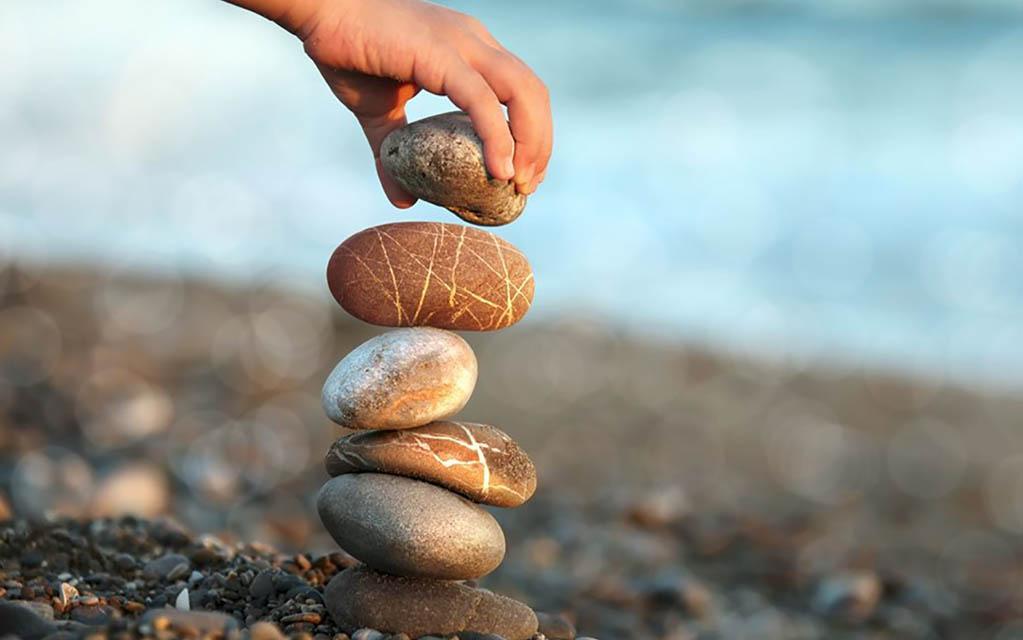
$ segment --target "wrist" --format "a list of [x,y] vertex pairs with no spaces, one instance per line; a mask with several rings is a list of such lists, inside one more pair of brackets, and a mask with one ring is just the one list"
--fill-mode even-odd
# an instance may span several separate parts
[[258,14],[272,21],[301,39],[305,39],[319,21],[321,13],[328,0],[226,0],[230,3]]

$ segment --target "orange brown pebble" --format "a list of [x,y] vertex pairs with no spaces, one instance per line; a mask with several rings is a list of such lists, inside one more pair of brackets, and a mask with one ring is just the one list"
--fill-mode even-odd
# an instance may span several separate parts
[[534,291],[533,272],[524,254],[508,242],[489,232],[456,224],[421,222],[384,224],[361,231],[344,241],[333,253],[327,268],[328,285],[334,297],[345,310],[360,320],[383,326],[428,326],[452,330],[487,331],[502,329],[520,321],[530,307]]
[[492,426],[467,422],[439,421],[413,429],[363,431],[344,436],[333,444],[325,458],[325,466],[331,477],[348,473],[378,472],[409,477],[432,483],[456,492],[476,502],[507,508],[519,506],[531,497],[536,487],[536,473],[534,465],[525,452],[504,432]]

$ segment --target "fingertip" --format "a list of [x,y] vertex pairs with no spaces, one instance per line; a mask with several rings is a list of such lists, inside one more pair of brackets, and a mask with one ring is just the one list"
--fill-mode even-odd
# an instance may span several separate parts
[[515,176],[515,170],[512,158],[507,156],[503,158],[493,157],[492,153],[487,162],[487,168],[492,177],[498,180],[512,180]]

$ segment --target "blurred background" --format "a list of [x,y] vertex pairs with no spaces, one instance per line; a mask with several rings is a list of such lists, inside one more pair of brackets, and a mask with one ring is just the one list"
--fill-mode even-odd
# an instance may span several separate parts
[[[519,440],[541,470],[539,495],[523,509],[498,513],[509,537],[509,558],[488,584],[541,608],[566,611],[586,633],[623,637],[1023,637],[1023,142],[1023,5],[1009,0],[605,0],[549,2],[448,2],[478,17],[550,85],[557,141],[549,176],[518,222],[496,231],[527,253],[538,275],[535,307],[521,325],[497,334],[468,336],[480,359],[480,383],[464,418],[498,425]],[[378,331],[346,317],[327,294],[323,272],[334,246],[363,227],[404,219],[455,221],[429,203],[398,213],[382,197],[362,135],[290,35],[255,16],[216,1],[53,0],[0,7],[0,517],[171,515],[197,530],[297,549],[330,550],[311,506],[327,445],[341,433],[321,415],[318,387],[340,356]],[[439,97],[417,97],[410,119],[450,109]]]

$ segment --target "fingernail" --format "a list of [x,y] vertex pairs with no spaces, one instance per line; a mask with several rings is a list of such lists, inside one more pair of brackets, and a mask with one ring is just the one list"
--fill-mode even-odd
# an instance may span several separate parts
[[503,168],[503,172],[506,177],[504,179],[512,179],[515,174],[514,164],[512,158],[507,158],[504,163]]
[[525,168],[520,174],[515,177],[515,182],[522,187],[528,187],[532,182],[536,168],[531,166]]

